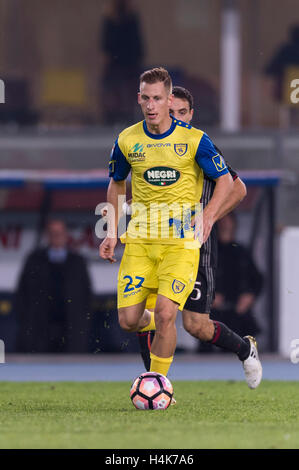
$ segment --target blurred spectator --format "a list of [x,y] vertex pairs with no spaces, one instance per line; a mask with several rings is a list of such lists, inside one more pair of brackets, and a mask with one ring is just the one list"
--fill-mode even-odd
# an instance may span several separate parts
[[47,247],[34,250],[27,258],[20,277],[16,295],[15,307],[18,327],[17,348],[19,352],[67,352],[81,353],[88,352],[91,294],[90,281],[84,260],[81,256],[69,250],[68,245],[68,233],[64,222],[54,218],[48,223],[46,232],[48,241]]
[[265,70],[266,74],[274,78],[275,80],[274,97],[277,101],[281,102],[283,98],[283,87],[284,75],[287,69],[292,66],[296,66],[299,67],[299,25],[294,25],[290,30],[288,42],[284,44],[276,51],[274,55],[271,59]]
[[277,50],[265,69],[265,73],[273,79],[272,94],[274,99],[280,106],[279,114],[280,127],[286,127],[293,126],[297,128],[299,124],[299,114],[298,105],[295,106],[291,104],[290,99],[291,92],[292,90],[290,86],[292,79],[299,78],[299,25],[294,25],[289,31],[289,40]]
[[218,221],[218,263],[216,279],[216,293],[213,307],[212,318],[223,322],[231,329],[242,337],[246,335],[256,336],[260,331],[259,325],[255,318],[253,311],[254,304],[261,291],[263,282],[261,273],[258,270],[247,248],[237,243],[235,239],[236,229],[236,219],[233,212]]
[[201,129],[206,126],[217,126],[219,123],[219,103],[220,101],[218,89],[216,89],[212,82],[207,80],[203,77],[186,75],[183,80],[178,83],[184,83],[184,85],[187,89],[192,90],[192,94],[194,98],[195,108],[199,112],[194,113],[194,117],[192,120],[193,126],[201,128]]
[[143,42],[139,24],[139,19],[137,14],[130,5],[129,0],[112,0],[110,8],[103,20],[102,29],[102,34],[100,40],[100,51],[105,54],[105,67],[103,76],[101,105],[103,106],[104,119],[107,124],[112,124],[120,122],[129,122],[134,121],[134,111],[136,106],[137,98],[138,79],[142,69],[143,51]]

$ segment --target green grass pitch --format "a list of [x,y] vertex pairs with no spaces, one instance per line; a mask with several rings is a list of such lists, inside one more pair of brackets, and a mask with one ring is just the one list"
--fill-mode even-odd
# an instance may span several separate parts
[[202,382],[184,382],[173,382],[177,404],[164,411],[137,411],[133,406],[129,397],[130,382],[80,382],[32,383],[0,382],[0,448],[13,449],[27,448],[34,449],[40,448],[87,449],[95,448],[110,449],[202,449],[225,448],[233,449],[272,448],[299,448],[299,382],[279,382],[263,381],[258,390],[249,390],[245,382],[208,381]]

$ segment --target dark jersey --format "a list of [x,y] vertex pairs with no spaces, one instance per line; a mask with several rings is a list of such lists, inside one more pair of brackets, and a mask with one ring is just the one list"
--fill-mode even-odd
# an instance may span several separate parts
[[[217,255],[218,251],[217,244],[217,230],[215,224],[211,231],[211,233],[208,239],[202,246],[200,252],[200,257],[199,266],[208,266],[217,267]],[[203,205],[204,209],[212,197],[215,187],[216,183],[211,179],[204,175],[203,189],[202,193],[201,202]],[[227,168],[229,171],[234,181],[238,177],[237,173],[226,163]]]

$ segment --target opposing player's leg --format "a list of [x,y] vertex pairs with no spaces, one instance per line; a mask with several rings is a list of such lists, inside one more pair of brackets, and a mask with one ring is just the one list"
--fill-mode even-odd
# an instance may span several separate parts
[[203,342],[207,342],[226,350],[236,353],[240,360],[243,361],[249,356],[250,350],[250,344],[248,340],[242,338],[231,330],[224,324],[210,319],[209,313],[201,314],[203,313],[197,313],[187,310],[183,310],[183,324],[185,329],[193,336],[199,339]]
[[150,361],[151,363],[150,355],[151,347],[154,337],[155,333],[156,332],[152,330],[152,331],[141,332],[137,332],[137,336],[139,344],[140,352],[143,363],[146,371],[150,371]]
[[243,366],[247,383],[250,388],[256,388],[260,383],[262,376],[262,367],[258,357],[256,341],[250,337],[246,337],[242,338],[221,322],[210,320],[210,312],[215,290],[215,271],[212,267],[200,266],[198,272],[197,279],[193,291],[188,298],[183,311],[183,324],[185,329],[194,337],[223,349],[234,352],[243,363]]

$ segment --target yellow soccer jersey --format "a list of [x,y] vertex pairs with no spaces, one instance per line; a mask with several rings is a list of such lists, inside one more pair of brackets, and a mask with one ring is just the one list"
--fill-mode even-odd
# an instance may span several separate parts
[[158,243],[181,243],[187,240],[194,240],[194,231],[190,223],[201,197],[203,182],[203,172],[211,178],[215,179],[228,172],[224,161],[215,148],[209,137],[202,131],[180,121],[173,119],[170,129],[163,134],[153,134],[148,131],[145,121],[140,122],[124,130],[119,136],[112,150],[109,165],[109,175],[116,181],[124,180],[131,170],[132,188],[132,216],[126,232],[126,242]]

